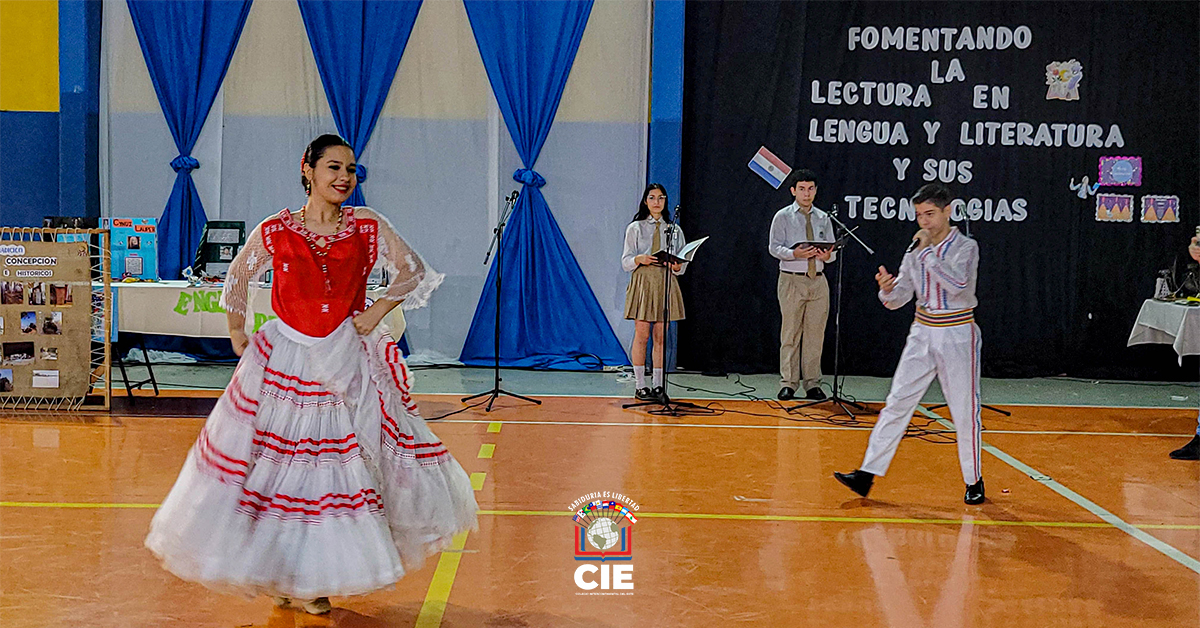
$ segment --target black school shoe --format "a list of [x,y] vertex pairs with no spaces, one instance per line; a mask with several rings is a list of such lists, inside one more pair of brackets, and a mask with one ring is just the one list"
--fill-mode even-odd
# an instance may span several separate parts
[[835,472],[834,477],[841,483],[862,497],[866,498],[872,486],[874,478],[874,474],[860,470],[856,470],[850,473],[843,473]]
[[1170,453],[1169,455],[1171,459],[1180,460],[1193,461],[1200,460],[1200,434],[1198,434],[1188,443],[1182,447]]
[[814,401],[824,401],[828,399],[827,395],[823,391],[820,387],[815,387],[806,391],[806,399]]
[[964,503],[971,505],[977,505],[982,503],[986,500],[985,495],[984,482],[982,478],[976,483],[967,486],[964,497]]
[[778,394],[777,398],[782,401],[790,400],[794,399],[795,391],[792,387],[782,387]]
[[654,395],[649,387],[643,387],[635,391],[635,399],[642,401],[653,401],[658,398]]
[[651,392],[652,396],[651,400],[656,400],[664,405],[670,401],[663,387],[659,386],[654,388]]

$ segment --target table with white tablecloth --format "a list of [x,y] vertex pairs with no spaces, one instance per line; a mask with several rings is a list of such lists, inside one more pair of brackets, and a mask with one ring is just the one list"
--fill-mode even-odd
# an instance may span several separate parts
[[[121,332],[206,339],[229,339],[226,312],[220,305],[222,284],[204,284],[193,286],[184,281],[158,281],[160,282],[113,283],[113,339]],[[151,384],[158,395],[158,386],[146,348],[146,343],[139,337],[138,343],[142,353],[142,360],[128,363],[118,354],[116,361],[128,395],[132,395],[132,389]],[[269,285],[252,284],[248,293],[249,310],[246,317],[246,332],[251,335],[269,320],[276,318],[271,307],[271,291]],[[402,309],[396,306],[383,320],[398,341],[404,332],[406,324]],[[128,364],[147,368],[148,379],[131,382],[125,368]],[[368,298],[377,299],[385,293],[386,287],[368,289]]]
[[[1126,345],[1131,346],[1139,344],[1169,344],[1174,348],[1181,366],[1184,356],[1200,354],[1200,302],[1189,301],[1179,302],[1160,301],[1148,299],[1143,304]],[[1196,460],[1195,448],[1200,435],[1200,421],[1196,429],[1196,438],[1184,447],[1171,453],[1172,458],[1184,460]]]
[[[159,282],[112,283],[115,296],[114,318],[117,330],[125,332],[203,338],[228,338],[226,312],[220,305],[222,286],[218,284],[206,284],[191,286],[185,281],[163,281]],[[251,334],[269,320],[276,318],[271,307],[270,286],[251,285],[248,296],[250,309],[246,317],[246,331]],[[394,338],[399,339],[405,328],[405,320],[401,308],[396,307],[382,321],[389,327]],[[385,288],[368,289],[368,297],[373,299],[383,296]]]
[[1167,344],[1172,346],[1182,362],[1182,358],[1187,355],[1200,355],[1200,302],[1190,306],[1183,303],[1148,299],[1143,304],[1126,345],[1131,346],[1142,344]]

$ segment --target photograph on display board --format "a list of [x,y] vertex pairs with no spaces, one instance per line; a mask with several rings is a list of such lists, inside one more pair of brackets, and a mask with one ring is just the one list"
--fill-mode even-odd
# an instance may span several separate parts
[[24,284],[20,282],[2,282],[0,285],[0,304],[7,305],[19,305],[24,303]]
[[59,388],[59,370],[34,370],[32,377],[32,388]]
[[0,393],[6,393],[14,391],[13,378],[13,373],[12,369],[0,369]]
[[29,305],[46,305],[46,284],[43,282],[37,282],[29,284]]
[[34,343],[30,342],[13,342],[0,344],[0,354],[2,354],[1,364],[15,366],[27,365],[33,362],[34,356]]
[[53,347],[42,347],[40,350],[40,359],[44,361],[58,361],[58,349]]
[[30,311],[22,312],[20,318],[20,329],[23,334],[33,334],[37,332],[37,316],[36,312]]
[[62,312],[48,312],[44,318],[42,333],[48,335],[61,335],[63,322]]
[[73,298],[71,285],[66,284],[50,284],[50,302],[51,306],[66,307],[73,305]]

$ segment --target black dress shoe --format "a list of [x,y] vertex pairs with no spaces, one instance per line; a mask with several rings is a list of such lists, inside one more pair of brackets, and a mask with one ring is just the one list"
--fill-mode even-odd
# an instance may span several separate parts
[[823,391],[820,387],[815,387],[806,391],[806,399],[816,401],[823,401],[828,399],[827,395]]
[[873,481],[875,476],[871,473],[860,470],[856,470],[850,473],[843,473],[835,472],[834,477],[841,483],[849,488],[857,494],[865,498],[868,494],[873,484]]
[[653,389],[651,393],[652,395],[652,399],[664,404],[668,403],[670,400],[665,391],[663,387],[659,386]]
[[652,401],[656,399],[649,387],[643,387],[635,391],[635,399],[642,401]]
[[778,399],[783,401],[790,400],[794,399],[795,394],[795,390],[793,388],[784,386],[786,387],[781,388],[778,394]]
[[1200,460],[1200,435],[1196,435],[1191,441],[1179,449],[1172,451],[1169,455],[1171,459],[1193,461]]
[[980,480],[974,484],[967,486],[964,497],[964,503],[971,505],[977,505],[982,503],[986,500],[985,495],[984,482],[981,477]]

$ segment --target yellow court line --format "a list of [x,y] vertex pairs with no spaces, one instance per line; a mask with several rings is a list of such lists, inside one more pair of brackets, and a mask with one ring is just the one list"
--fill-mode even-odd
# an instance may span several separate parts
[[483,459],[488,459],[493,458],[494,453],[496,446],[495,444],[481,444],[480,449],[478,454],[478,458]]
[[[860,517],[808,516],[729,514],[694,513],[660,513],[638,512],[635,517],[643,518],[784,522],[865,524],[876,523],[899,524],[927,524],[956,525],[969,524],[985,526],[1048,527],[1071,528],[1114,528],[1111,524],[1104,522],[1034,521],[1022,521],[970,519]],[[477,514],[487,516],[569,516],[575,513],[564,511],[479,510]],[[1135,524],[1135,527],[1146,529],[1183,530],[1200,530],[1200,524]]]
[[[638,512],[635,517],[644,518],[743,521],[866,524],[871,523],[957,525],[969,523],[980,526],[1021,527],[1096,528],[1114,528],[1108,522],[1062,521],[1021,521],[974,519],[921,518],[855,517],[769,515],[706,513],[662,513]],[[160,504],[140,503],[80,503],[58,502],[24,502],[8,501],[0,503],[0,507],[80,509],[84,508],[107,509],[156,509]],[[509,510],[480,510],[476,513],[481,516],[570,516],[575,513],[568,511]],[[1137,528],[1151,530],[1174,530],[1193,531],[1200,530],[1200,524],[1132,524]],[[486,473],[471,474],[473,487],[481,489]]]
[[27,502],[5,501],[0,503],[0,507],[46,508],[62,508],[67,509],[76,508],[80,509],[85,508],[108,509],[157,509],[161,504],[141,503],[92,503],[82,502],[78,503],[66,502]]
[[486,476],[486,473],[480,472],[470,473],[470,481],[473,488],[476,491],[482,490]]
[[462,532],[454,537],[450,548],[442,552],[433,577],[416,621],[415,628],[436,628],[441,625],[444,613],[462,555],[468,532]]
[[488,433],[499,433],[502,427],[502,423],[498,422],[489,422],[487,430]]

